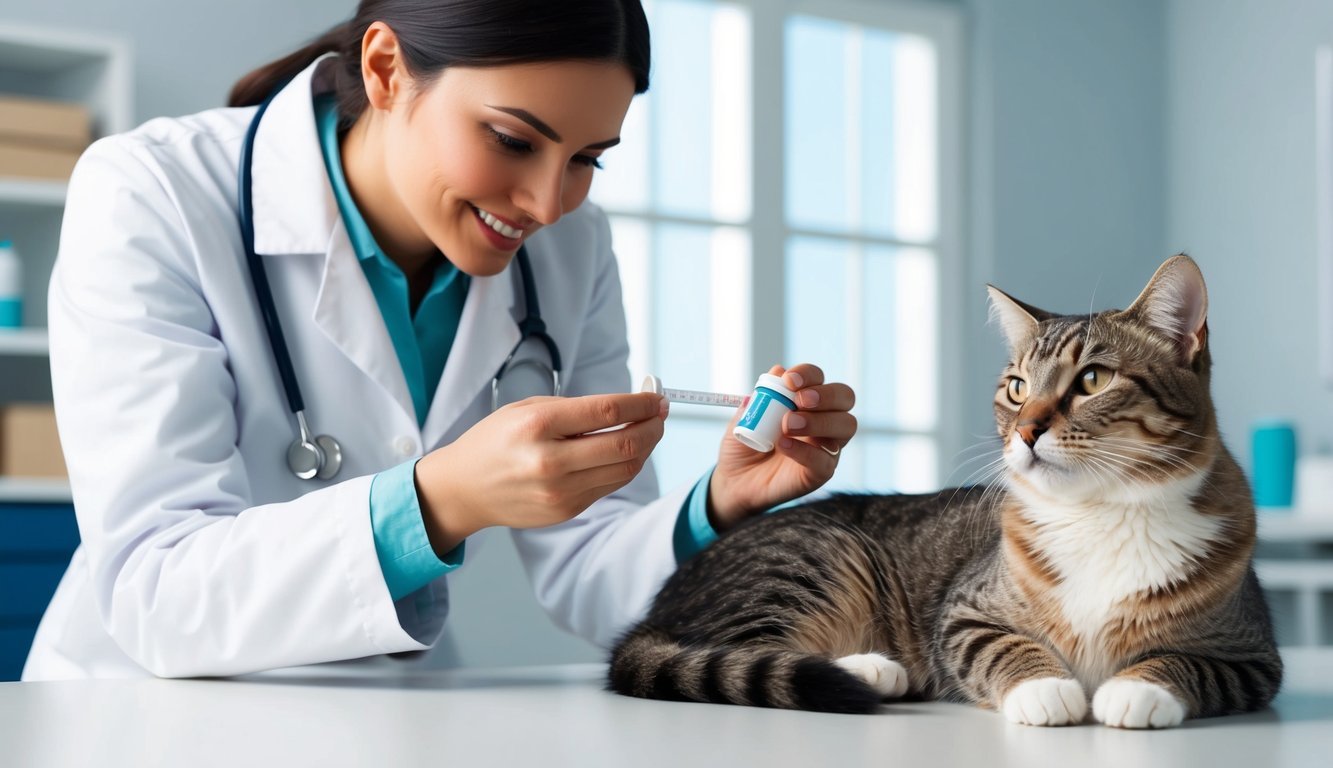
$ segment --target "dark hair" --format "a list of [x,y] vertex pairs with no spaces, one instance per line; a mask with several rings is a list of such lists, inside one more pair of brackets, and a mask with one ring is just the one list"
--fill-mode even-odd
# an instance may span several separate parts
[[228,101],[229,106],[247,106],[261,103],[268,95],[325,53],[334,52],[342,56],[334,85],[342,119],[352,121],[368,107],[361,75],[361,42],[372,22],[382,21],[396,33],[409,72],[423,87],[432,82],[446,66],[484,66],[566,60],[616,61],[627,65],[635,81],[635,94],[649,89],[650,47],[648,24],[639,0],[361,0],[352,20],[336,26],[300,50],[245,75],[233,86]]

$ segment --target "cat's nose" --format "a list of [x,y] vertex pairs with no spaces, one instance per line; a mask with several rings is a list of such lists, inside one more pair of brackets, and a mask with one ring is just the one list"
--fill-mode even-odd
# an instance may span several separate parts
[[1016,428],[1021,438],[1027,445],[1030,448],[1034,447],[1036,442],[1041,435],[1048,431],[1048,426],[1046,422],[1033,420],[1020,423]]

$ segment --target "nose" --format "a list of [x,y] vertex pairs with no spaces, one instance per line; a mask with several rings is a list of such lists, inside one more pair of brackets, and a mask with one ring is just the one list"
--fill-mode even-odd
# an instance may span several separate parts
[[549,226],[560,219],[564,211],[563,201],[565,176],[564,168],[553,172],[547,171],[533,176],[525,187],[519,205],[529,216],[543,226]]
[[1034,447],[1036,442],[1042,434],[1048,431],[1049,423],[1046,419],[1039,420],[1028,420],[1020,422],[1016,429],[1022,439],[1027,445],[1030,448]]

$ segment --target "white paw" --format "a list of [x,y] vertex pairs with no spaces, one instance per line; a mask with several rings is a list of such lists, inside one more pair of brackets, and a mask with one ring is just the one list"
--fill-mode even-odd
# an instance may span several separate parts
[[906,693],[908,686],[908,680],[905,668],[900,664],[876,653],[868,653],[845,656],[835,660],[838,665],[864,680],[884,697],[899,697]]
[[1122,678],[1108,680],[1096,692],[1093,699],[1093,711],[1095,719],[1109,726],[1125,728],[1163,728],[1177,726],[1185,717],[1185,707],[1173,694],[1157,684],[1135,679]]
[[1057,726],[1080,723],[1087,713],[1087,699],[1083,689],[1077,680],[1052,677],[1024,681],[1012,689],[1003,700],[1002,711],[1005,717],[1012,722],[1030,725]]

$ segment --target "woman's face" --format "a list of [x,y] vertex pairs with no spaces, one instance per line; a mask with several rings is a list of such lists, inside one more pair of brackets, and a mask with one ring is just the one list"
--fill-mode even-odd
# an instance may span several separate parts
[[465,273],[475,276],[495,275],[504,269],[525,239],[580,205],[587,196],[600,154],[618,141],[621,127],[634,93],[634,81],[626,66],[609,62],[568,61],[478,68],[448,68],[425,90],[398,96],[379,115],[383,167],[379,181],[389,200],[359,202],[379,211],[371,223],[389,231],[375,233],[382,246],[408,255],[437,248]]

